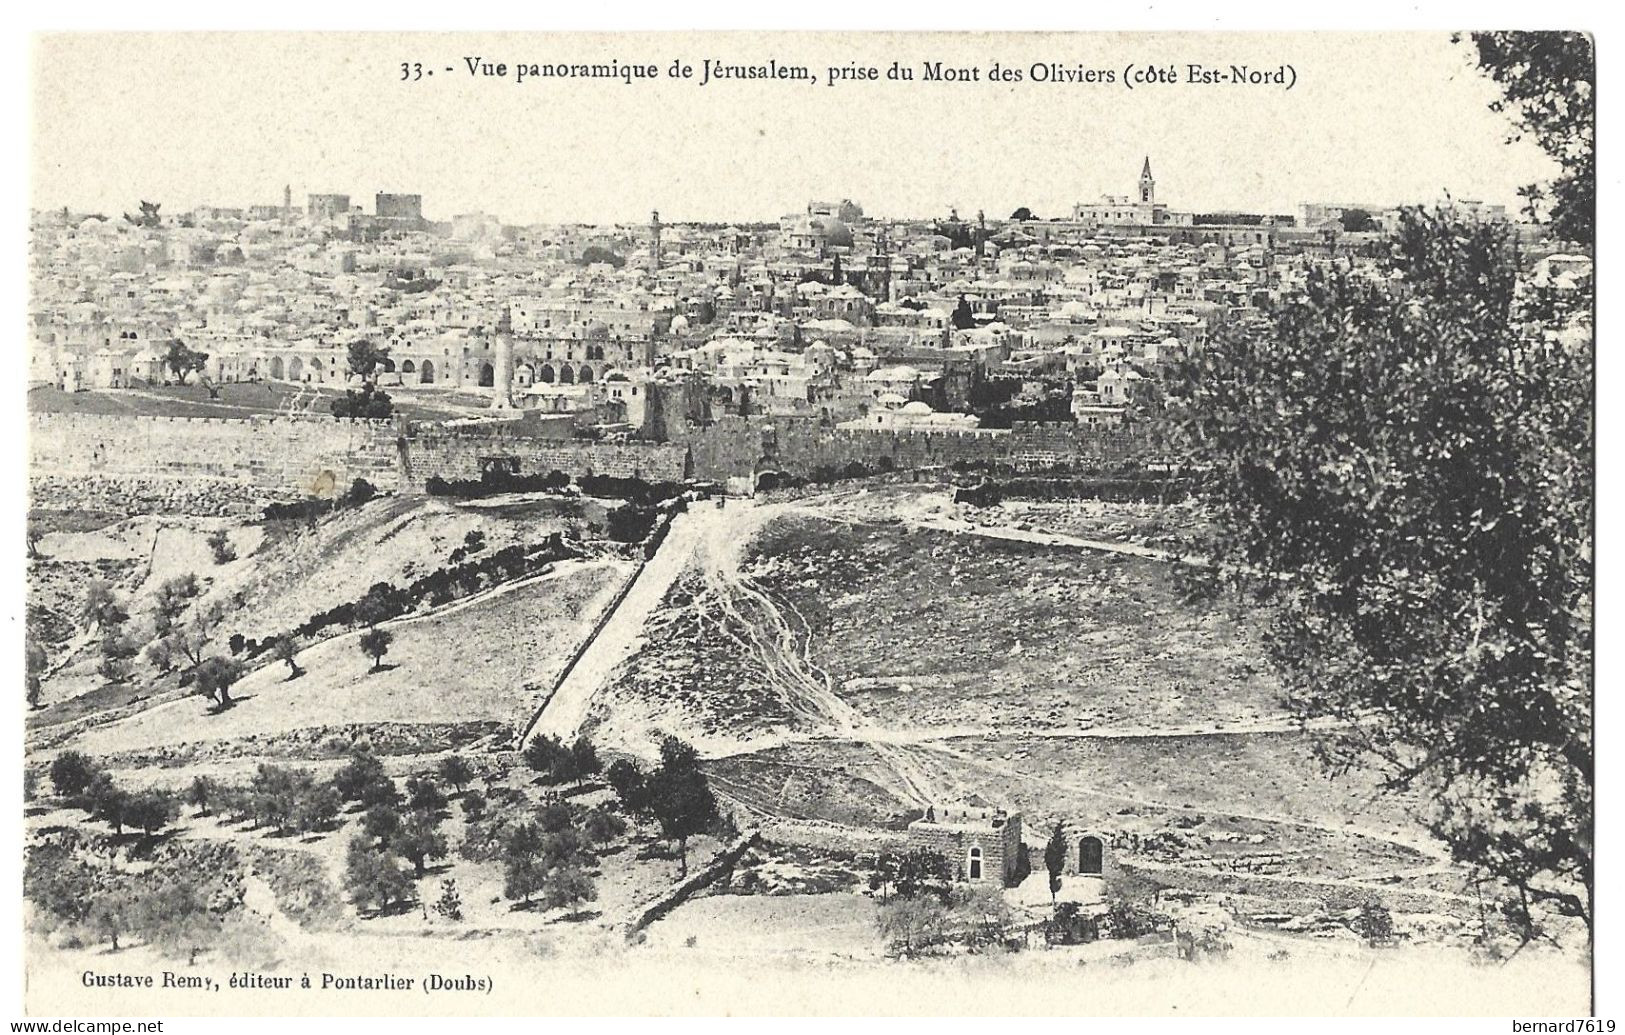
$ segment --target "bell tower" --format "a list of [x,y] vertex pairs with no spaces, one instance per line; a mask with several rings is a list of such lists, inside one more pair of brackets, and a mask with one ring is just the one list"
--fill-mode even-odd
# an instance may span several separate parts
[[1139,203],[1149,205],[1155,203],[1155,182],[1147,156],[1144,161],[1143,167],[1139,179]]

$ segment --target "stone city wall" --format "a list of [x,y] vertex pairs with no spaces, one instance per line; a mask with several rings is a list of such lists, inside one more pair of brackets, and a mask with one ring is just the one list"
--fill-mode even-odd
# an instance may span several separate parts
[[543,474],[556,469],[577,478],[588,474],[640,478],[646,481],[685,481],[689,476],[686,449],[682,445],[638,442],[602,443],[471,432],[465,433],[426,429],[412,435],[405,443],[403,481],[418,489],[432,476],[449,480],[479,480],[487,462],[500,458],[518,460],[520,474]]
[[341,492],[359,477],[386,491],[400,488],[396,427],[391,422],[270,416],[236,419],[69,414],[31,414],[29,444],[31,482],[37,503],[63,507],[217,513],[230,509],[250,509],[269,501]]
[[236,419],[33,413],[30,417],[31,481],[36,500],[67,508],[204,513],[248,512],[269,502],[344,491],[358,477],[384,491],[417,492],[435,475],[448,480],[478,479],[490,460],[516,460],[524,475],[559,470],[577,478],[591,474],[661,481],[750,479],[765,469],[806,476],[821,468],[841,469],[856,460],[872,470],[950,466],[957,462],[1039,464],[1084,457],[1114,460],[1150,453],[1155,446],[1143,431],[1022,424],[1011,430],[958,430],[836,429],[808,419],[728,417],[707,426],[684,426],[670,442],[599,443],[517,434],[508,429],[447,429],[429,424],[405,433],[392,421],[276,416]]
[[960,461],[976,463],[1046,464],[1086,457],[1112,461],[1153,453],[1157,445],[1145,431],[1060,425],[1021,424],[1010,430],[841,429],[825,426],[810,418],[727,417],[705,427],[689,426],[673,438],[688,446],[696,478],[719,481],[734,477],[750,477],[762,470],[776,470],[804,476],[821,467],[839,469],[856,460],[873,469],[948,466]]

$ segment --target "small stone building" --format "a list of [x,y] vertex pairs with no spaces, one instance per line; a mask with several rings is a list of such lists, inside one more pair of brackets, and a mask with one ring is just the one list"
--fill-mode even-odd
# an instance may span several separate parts
[[1069,832],[1067,865],[1062,872],[1081,877],[1106,877],[1108,868],[1106,849],[1107,838],[1104,833],[1089,829],[1080,829]]
[[907,848],[938,852],[946,858],[956,879],[974,883],[997,882],[1007,886],[1014,883],[1022,836],[1021,816],[999,809],[936,804],[929,807],[924,817],[911,823],[907,832]]

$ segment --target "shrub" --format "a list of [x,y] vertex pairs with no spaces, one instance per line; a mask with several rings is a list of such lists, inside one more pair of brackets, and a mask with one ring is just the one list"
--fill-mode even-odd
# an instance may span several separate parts
[[1219,959],[1228,956],[1233,946],[1223,928],[1201,925],[1178,929],[1175,934],[1176,948],[1180,958],[1188,962],[1197,962],[1207,959]]
[[303,927],[318,926],[335,920],[342,914],[342,898],[330,878],[327,867],[321,859],[305,851],[273,849],[257,846],[251,850],[255,870],[263,876],[281,910]]
[[430,778],[413,776],[407,779],[405,787],[408,805],[411,809],[432,812],[436,812],[444,808],[447,803],[446,796]]
[[551,833],[565,830],[571,826],[573,819],[572,811],[568,805],[560,801],[546,801],[537,810],[536,822],[542,831]]
[[220,566],[237,559],[237,552],[230,542],[227,532],[223,529],[218,529],[208,535],[206,541],[215,563]]
[[948,925],[948,911],[939,899],[932,897],[917,898],[899,898],[879,906],[876,919],[878,929],[893,953],[912,954],[938,944],[945,939]]
[[1358,932],[1372,947],[1392,942],[1394,935],[1394,928],[1391,914],[1387,907],[1375,899],[1368,899],[1361,905],[1355,925]]
[[544,904],[551,909],[563,909],[574,908],[597,898],[597,889],[592,877],[579,865],[568,864],[553,870],[547,874],[544,889]]
[[474,777],[473,771],[466,760],[461,755],[453,754],[443,759],[438,768],[438,773],[443,780],[454,787],[460,794],[464,788]]
[[435,904],[435,909],[438,915],[455,922],[463,920],[462,901],[454,879],[447,878],[441,882],[441,893]]
[[1102,921],[1103,933],[1108,937],[1123,939],[1137,938],[1167,928],[1167,917],[1154,911],[1147,903],[1121,895],[1114,895],[1109,898],[1107,911]]
[[583,818],[581,828],[588,840],[595,845],[604,845],[612,842],[626,831],[627,825],[623,819],[603,808],[592,808]]
[[1072,901],[1058,903],[1054,908],[1052,919],[1047,935],[1049,940],[1061,944],[1077,944],[1096,940],[1099,936],[1099,923],[1094,917],[1082,914],[1079,903]]

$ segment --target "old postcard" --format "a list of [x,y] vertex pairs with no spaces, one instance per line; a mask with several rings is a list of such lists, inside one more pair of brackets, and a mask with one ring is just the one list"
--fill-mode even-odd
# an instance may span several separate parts
[[54,1016],[680,1014],[1481,1014],[1582,1017],[1592,1009],[1594,44],[1584,32],[1494,32],[1450,33],[43,34],[34,39],[28,262],[26,653],[22,915],[28,1012]]

